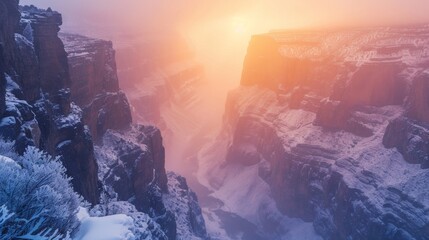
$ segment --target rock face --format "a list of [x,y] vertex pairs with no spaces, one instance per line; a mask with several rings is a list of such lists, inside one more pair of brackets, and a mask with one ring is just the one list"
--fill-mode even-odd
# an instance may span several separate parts
[[385,147],[390,148],[396,148],[403,156],[406,161],[413,164],[420,164],[424,168],[429,168],[429,132],[427,124],[423,125],[415,121],[408,119],[404,117],[400,117],[390,122],[387,128],[383,138],[383,143]]
[[[131,126],[131,111],[126,96],[119,89],[114,52],[111,42],[66,34],[61,35],[62,40],[58,37],[59,27],[62,23],[61,15],[51,10],[42,10],[32,6],[19,7],[16,0],[5,0],[0,3],[0,93],[0,136],[15,142],[15,150],[19,153],[23,153],[28,145],[36,146],[52,155],[60,157],[76,191],[93,205],[100,203],[100,191],[103,190],[103,204],[96,207],[106,210],[106,214],[122,213],[131,215],[137,228],[145,230],[145,232],[136,232],[136,236],[145,239],[150,236],[154,239],[175,239],[180,236],[176,229],[176,216],[183,218],[182,213],[173,213],[164,206],[163,196],[169,191],[165,169],[165,153],[160,132],[156,127]],[[192,200],[195,218],[202,218],[196,199]],[[191,225],[199,229],[204,229],[204,220]],[[94,148],[93,138],[100,144]],[[105,199],[106,195],[113,198]]]
[[12,0],[9,0],[0,2],[0,52],[1,56],[0,65],[0,72],[2,73],[0,79],[0,116],[2,115],[5,109],[6,80],[4,76],[3,72],[8,72],[11,74],[12,65],[13,65],[15,41],[14,36],[15,31],[18,26],[19,22],[20,16],[18,9],[18,3]]
[[75,189],[90,202],[94,204],[98,202],[99,196],[97,173],[97,164],[94,158],[92,140],[88,130],[81,121],[82,115],[80,108],[70,102],[69,80],[67,59],[63,44],[58,37],[59,25],[61,25],[61,15],[55,12],[41,10],[34,7],[21,7],[21,19],[18,9],[17,1],[4,1],[1,3],[2,29],[2,70],[7,74],[2,76],[2,84],[5,88],[5,101],[0,106],[6,106],[2,109],[1,130],[2,137],[15,141],[15,149],[21,153],[30,145],[37,146],[55,156],[60,156],[67,169],[67,174],[73,178],[72,182]]
[[64,43],[68,58],[70,73],[72,81],[71,89],[73,89],[72,98],[78,105],[85,105],[91,102],[98,94],[105,92],[119,92],[119,83],[116,70],[115,52],[113,48],[112,42],[96,39],[92,39],[87,37],[71,34],[61,33],[60,37]]
[[[253,37],[245,61],[241,87],[231,92],[227,100],[224,126],[221,139],[227,139],[222,145],[216,140],[218,154],[201,160],[202,171],[209,176],[207,183],[219,195],[228,190],[227,200],[243,201],[239,188],[233,184],[242,180],[238,175],[245,171],[248,181],[268,184],[270,190],[267,194],[273,197],[279,210],[288,216],[300,218],[313,223],[315,231],[325,239],[428,239],[429,219],[427,213],[429,209],[428,166],[429,149],[427,108],[428,104],[427,77],[429,40],[429,27],[424,25],[404,28],[378,28],[343,31],[321,32],[277,32]],[[260,216],[265,202],[253,202],[253,213]]]
[[185,178],[172,172],[167,172],[168,180],[168,185],[169,193],[163,196],[164,201],[167,209],[174,213],[176,218],[178,236],[182,239],[192,239],[194,236],[202,239],[208,239],[209,237],[206,230],[205,224],[196,194],[189,188]]
[[[40,10],[34,7],[21,7],[22,16],[21,25],[22,33],[28,41],[27,45],[34,47],[35,58],[37,58],[38,80],[33,80],[34,76],[32,72],[27,75],[33,78],[18,80],[18,85],[23,86],[24,98],[30,102],[34,102],[34,110],[41,132],[40,147],[53,155],[60,156],[67,170],[67,174],[73,178],[72,183],[76,191],[80,193],[90,202],[94,204],[98,202],[99,194],[97,174],[98,168],[94,156],[92,139],[88,130],[84,127],[81,110],[70,102],[70,79],[67,58],[63,43],[58,36],[62,19],[61,15],[57,12]],[[26,93],[26,87],[30,88]]]
[[24,35],[29,41],[33,43],[35,51],[39,61],[40,80],[40,86],[43,91],[53,96],[54,97],[63,89],[70,86],[70,79],[66,53],[62,42],[58,35],[60,28],[59,26],[62,25],[62,17],[60,13],[49,10],[47,11],[40,11],[39,9],[30,7],[23,7],[21,11],[23,12],[22,15],[21,27]]
[[[68,65],[70,70],[71,84],[71,99],[82,108],[82,117],[96,143],[95,151],[97,160],[100,166],[99,177],[103,187],[103,195],[107,196],[109,203],[106,207],[113,204],[121,205],[130,204],[135,209],[131,215],[145,215],[153,219],[163,232],[153,239],[186,239],[190,236],[202,240],[208,236],[205,232],[201,232],[205,227],[197,200],[192,198],[193,219],[199,219],[194,222],[178,222],[187,216],[189,205],[171,209],[166,208],[164,197],[170,191],[177,191],[176,186],[168,187],[165,169],[165,151],[160,130],[152,127],[131,124],[131,109],[126,96],[119,88],[119,84],[116,67],[115,53],[111,42],[65,33],[59,35],[64,43],[68,56]],[[181,196],[174,195],[167,199],[175,202],[179,201]],[[182,231],[183,228],[192,230]],[[129,212],[117,212],[127,214]],[[194,227],[197,231],[193,232]]]
[[[101,150],[97,151],[101,159],[109,157],[108,155],[118,156],[116,161],[123,164],[116,166],[110,166],[106,167],[107,173],[102,179],[106,179],[107,183],[111,185],[114,191],[118,193],[118,199],[127,200],[134,196],[139,203],[137,208],[142,209],[150,208],[150,204],[145,204],[145,192],[150,190],[147,187],[153,184],[158,186],[162,192],[167,192],[167,179],[164,166],[164,149],[162,145],[162,138],[159,131],[155,128],[151,127],[137,126],[133,126],[131,131],[122,132],[110,131],[104,136],[102,148],[112,149],[115,153],[106,153]],[[115,180],[115,176],[120,178]]]
[[[162,138],[159,130],[153,127],[146,127],[137,125],[133,125],[130,130],[122,131],[118,131],[108,130],[104,136],[102,145],[96,147],[96,154],[100,164],[100,171],[99,176],[105,187],[105,191],[111,198],[115,198],[120,201],[126,201],[132,203],[138,211],[146,213],[158,223],[168,239],[188,239],[193,236],[197,239],[206,239],[207,235],[203,218],[195,195],[191,195],[192,199],[185,198],[181,195],[172,194],[171,192],[184,191],[191,191],[187,188],[182,190],[183,186],[173,186],[167,185],[167,177],[164,166],[165,152],[162,143]],[[172,204],[185,202],[189,202],[189,205],[172,206]],[[182,219],[189,217],[193,220],[183,222]]]
[[[1,58],[0,61],[0,116],[2,116],[5,110],[6,105],[5,101],[6,101],[5,97],[6,93],[6,80],[4,70],[5,70],[5,66],[3,60],[3,58]],[[0,45],[0,56],[3,56],[3,45]]]
[[71,99],[83,109],[83,115],[84,123],[89,126],[93,139],[100,140],[107,129],[122,129],[128,127],[132,120],[130,108],[127,98],[124,93],[120,91],[116,68],[115,53],[111,42],[69,34],[61,34],[60,36],[64,43],[68,55],[68,59],[71,81]]
[[11,74],[11,69],[14,64],[14,54],[15,56],[14,49],[15,43],[14,34],[19,24],[20,18],[20,14],[18,10],[18,2],[13,0],[5,0],[0,3],[0,7],[1,13],[0,17],[1,21],[0,26],[0,40],[3,49],[2,54],[3,61],[5,70],[7,73]]
[[107,188],[108,194],[112,196],[117,195],[118,200],[125,201],[129,201],[135,205],[136,209],[146,213],[153,218],[158,218],[157,222],[161,225],[168,237],[174,239],[176,235],[176,223],[173,213],[166,210],[162,200],[162,194],[167,192],[167,179],[164,166],[164,149],[162,145],[162,139],[159,130],[152,127],[133,126],[131,130],[124,132],[108,131],[103,138],[103,145],[97,148],[96,152],[102,168],[100,172],[100,178]]

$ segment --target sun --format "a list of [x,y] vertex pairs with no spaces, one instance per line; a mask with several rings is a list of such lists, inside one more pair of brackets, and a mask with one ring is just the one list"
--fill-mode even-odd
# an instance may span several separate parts
[[233,32],[240,35],[245,34],[248,30],[248,22],[245,18],[237,16],[235,16],[231,18],[231,27]]

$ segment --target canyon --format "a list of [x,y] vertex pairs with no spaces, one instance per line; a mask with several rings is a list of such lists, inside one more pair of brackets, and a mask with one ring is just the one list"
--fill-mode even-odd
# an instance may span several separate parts
[[[429,25],[354,28],[334,30],[279,30],[252,36],[243,64],[240,85],[229,92],[226,100],[213,101],[213,83],[208,82],[204,64],[200,62],[186,40],[178,35],[160,38],[127,38],[113,42],[60,31],[62,15],[49,8],[45,10],[32,6],[19,6],[16,0],[3,0],[0,4],[0,137],[13,142],[16,153],[22,154],[28,146],[34,146],[60,159],[74,188],[88,203],[89,215],[99,217],[124,214],[132,219],[134,239],[237,239],[340,240],[344,239],[429,240]],[[217,111],[224,103],[223,120]]]
[[204,221],[196,196],[187,186],[186,179],[174,173],[167,173],[165,169],[165,156],[162,136],[157,128],[132,123],[131,110],[126,95],[120,90],[116,66],[115,52],[111,42],[71,34],[59,33],[62,22],[61,14],[50,9],[44,10],[31,6],[18,6],[18,1],[7,0],[0,3],[1,32],[1,101],[0,136],[6,140],[14,142],[14,150],[19,154],[23,153],[28,146],[33,146],[59,158],[63,165],[75,191],[87,201],[91,209],[90,214],[96,216],[117,215],[124,214],[131,217],[133,236],[137,239],[203,239],[207,237]]
[[[210,235],[215,239],[427,239],[428,213],[427,169],[428,145],[426,72],[428,61],[428,25],[384,28],[379,27],[341,30],[278,31],[252,36],[244,63],[240,86],[229,93],[226,103],[222,126],[218,133],[206,131],[196,144],[189,140],[197,133],[190,131],[171,142],[182,141],[193,171],[184,173],[197,191]],[[134,103],[140,113],[154,113],[141,116],[159,116],[149,121],[161,128],[165,135],[174,135],[185,128],[170,128],[163,117],[168,116],[169,123],[182,120],[177,126],[185,126],[197,118],[183,118],[169,114],[171,105],[192,106],[185,99],[197,99],[200,84],[192,80],[204,78],[200,71],[193,71],[195,64],[178,57],[178,61],[186,72],[175,69],[183,78],[177,77],[168,70],[179,64],[164,64],[165,68],[160,70],[158,80],[154,77],[141,78],[140,87],[134,86],[128,89],[142,89],[152,97],[140,97],[137,93],[132,95],[140,99]],[[187,88],[181,88],[171,82],[186,84]]]
[[428,239],[428,169],[427,112],[427,94],[428,40],[429,29],[427,25],[408,27],[372,28],[330,31],[279,31],[252,36],[244,64],[240,87],[230,92],[227,100],[222,130],[212,143],[199,153],[199,181],[212,191],[211,195],[223,201],[222,209],[229,210],[254,223],[262,232],[271,233],[265,239],[316,239],[316,237],[284,238],[282,231],[293,231],[295,226],[285,226],[289,219],[282,220],[281,213],[289,217],[301,219],[312,224],[315,234],[324,239]]

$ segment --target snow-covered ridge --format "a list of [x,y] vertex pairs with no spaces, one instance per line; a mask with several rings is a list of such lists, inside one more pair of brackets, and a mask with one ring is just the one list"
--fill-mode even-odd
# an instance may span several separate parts
[[[251,41],[244,65],[241,87],[232,91],[228,96],[223,130],[215,141],[200,152],[199,180],[214,192],[212,195],[223,201],[227,209],[251,221],[257,219],[263,224],[266,220],[267,201],[254,196],[263,195],[276,202],[275,206],[283,214],[312,222],[315,230],[323,239],[428,239],[429,188],[424,186],[429,180],[428,164],[429,144],[427,109],[428,84],[427,77],[429,43],[427,39],[429,29],[426,25],[417,27],[379,28],[337,31],[277,32],[254,36]],[[248,202],[252,207],[240,212],[241,202]],[[280,234],[272,238],[281,240],[286,234]],[[251,188],[242,182],[252,182]]]

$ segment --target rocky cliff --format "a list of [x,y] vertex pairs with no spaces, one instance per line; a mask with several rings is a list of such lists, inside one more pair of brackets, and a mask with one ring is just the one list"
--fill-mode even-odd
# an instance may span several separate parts
[[[254,36],[251,41],[244,65],[241,87],[230,93],[227,102],[223,131],[213,146],[205,151],[206,157],[200,160],[201,172],[200,177],[218,196],[223,197],[228,208],[233,209],[243,190],[233,182],[239,182],[244,173],[256,183],[270,186],[267,194],[275,200],[276,206],[283,214],[311,222],[317,234],[325,239],[428,239],[429,189],[427,185],[429,174],[427,169],[428,149],[427,88],[427,69],[429,65],[429,26],[416,26],[412,27],[357,29],[346,31],[283,31]],[[261,216],[266,210],[263,200],[257,200],[247,214],[258,215],[263,225],[271,221]],[[225,198],[225,192],[232,194]],[[221,153],[211,157],[214,152]]]
[[130,107],[126,96],[119,88],[119,83],[117,75],[115,56],[115,52],[113,49],[112,42],[97,39],[93,39],[77,35],[61,33],[60,36],[65,45],[65,48],[68,54],[68,65],[70,70],[71,84],[71,99],[82,108],[84,123],[89,126],[92,135],[95,140],[99,141],[107,129],[123,129],[128,127],[132,121]]
[[[180,202],[183,196],[176,196],[164,200],[164,196],[169,196],[170,191],[176,192],[178,188],[169,186],[165,168],[165,151],[160,130],[154,127],[131,124],[131,109],[126,96],[119,88],[119,82],[116,67],[115,53],[112,42],[71,34],[62,33],[60,36],[64,43],[68,58],[71,81],[71,97],[82,109],[83,122],[87,124],[93,137],[96,141],[95,152],[100,169],[98,175],[103,187],[103,195],[107,200],[107,207],[116,202],[120,205],[124,202],[131,204],[138,212],[146,214],[158,225],[167,239],[186,239],[190,236],[200,239],[206,239],[205,226],[197,200],[193,198],[192,208],[200,211],[190,212],[192,206],[181,206],[175,209],[167,208],[166,204],[172,202]],[[201,221],[194,223],[179,221],[185,215]],[[129,214],[125,210],[124,214]]]
[[[166,208],[162,197],[177,189],[169,187],[165,167],[165,152],[159,130],[153,127],[145,127],[131,124],[131,111],[125,94],[120,91],[116,68],[115,53],[111,42],[69,34],[59,34],[62,18],[60,14],[50,9],[44,10],[31,6],[18,7],[18,2],[14,0],[5,0],[0,3],[1,32],[0,81],[0,136],[9,140],[15,141],[15,150],[21,154],[28,145],[36,146],[61,159],[72,181],[74,189],[93,205],[100,203],[92,210],[100,214],[96,209],[108,209],[103,214],[129,214],[134,219],[134,223],[142,228],[148,224],[154,239],[176,239],[183,235],[207,237],[200,232],[204,229],[204,220],[197,222],[201,225],[195,231],[177,220],[182,214]],[[192,212],[194,220],[202,216],[195,198]],[[145,233],[135,233],[143,239],[149,234],[144,227]],[[180,201],[180,196],[174,196],[174,201]],[[176,228],[189,230],[177,232]]]
[[94,156],[91,136],[81,120],[81,109],[70,101],[70,81],[66,54],[62,42],[58,37],[59,26],[62,24],[61,15],[50,10],[42,11],[34,7],[23,7],[18,9],[18,1],[3,1],[1,5],[2,25],[2,40],[3,54],[2,59],[4,68],[6,84],[5,101],[1,105],[6,107],[1,120],[1,132],[2,137],[15,141],[17,152],[23,152],[28,145],[35,145],[55,156],[59,156],[67,169],[67,174],[73,178],[72,182],[75,189],[89,201],[94,204],[98,202],[99,195],[97,175],[97,164]]

